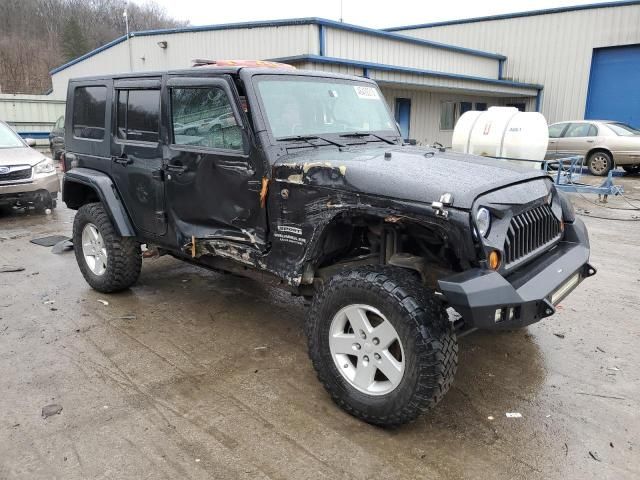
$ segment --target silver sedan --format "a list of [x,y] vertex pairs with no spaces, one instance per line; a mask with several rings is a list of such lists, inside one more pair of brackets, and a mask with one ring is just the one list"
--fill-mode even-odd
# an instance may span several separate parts
[[559,122],[549,126],[549,141],[546,159],[557,159],[574,155],[583,155],[590,172],[594,175],[604,176],[613,168],[619,166],[629,173],[640,173],[640,131],[620,122],[610,121],[598,121],[587,120],[583,121]]

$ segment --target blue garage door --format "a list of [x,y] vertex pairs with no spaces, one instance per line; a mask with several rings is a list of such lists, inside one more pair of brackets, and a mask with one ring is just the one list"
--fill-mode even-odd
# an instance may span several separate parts
[[585,115],[585,119],[598,119],[615,120],[627,123],[640,129],[640,45],[621,47],[594,49],[592,61],[588,95]]

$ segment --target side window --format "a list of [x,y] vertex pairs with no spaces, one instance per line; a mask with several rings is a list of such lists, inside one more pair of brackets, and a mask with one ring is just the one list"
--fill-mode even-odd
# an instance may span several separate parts
[[64,128],[64,116],[60,116],[56,122],[55,127],[56,129],[60,129]]
[[560,123],[558,124],[554,124],[550,126],[549,127],[549,137],[552,138],[559,138],[561,135],[566,125],[565,123]]
[[593,126],[591,124],[583,123],[572,123],[568,128],[563,137],[569,138],[584,137],[590,136],[589,134]]
[[159,142],[160,98],[160,89],[146,90],[138,89],[140,90],[118,90],[117,101],[117,123],[116,127],[118,139],[149,142]]
[[180,145],[206,147],[241,151],[243,147],[242,132],[235,119],[230,101],[224,90],[217,87],[185,87],[171,89],[171,96],[173,135],[173,144]]
[[453,130],[455,125],[456,117],[456,102],[442,102],[441,107],[440,126],[440,130]]
[[96,140],[103,140],[105,133],[105,120],[106,100],[107,90],[106,86],[88,86],[86,87],[76,87],[74,91],[72,125],[73,135],[78,138]]
[[596,126],[592,124],[591,123],[587,136],[592,137],[593,137],[598,135],[598,131]]

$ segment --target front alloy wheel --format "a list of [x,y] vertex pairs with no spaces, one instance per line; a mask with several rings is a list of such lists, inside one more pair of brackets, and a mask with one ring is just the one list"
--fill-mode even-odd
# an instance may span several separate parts
[[350,384],[363,393],[371,395],[383,395],[392,391],[399,385],[404,373],[405,365],[402,345],[398,334],[393,326],[380,311],[369,305],[358,304],[345,307],[334,316],[330,329],[329,347],[337,369]]
[[335,402],[350,414],[370,423],[382,426],[395,426],[409,422],[438,403],[451,386],[457,366],[457,343],[454,331],[443,306],[412,272],[399,268],[376,265],[339,272],[328,280],[314,297],[306,324],[309,354],[319,379]]

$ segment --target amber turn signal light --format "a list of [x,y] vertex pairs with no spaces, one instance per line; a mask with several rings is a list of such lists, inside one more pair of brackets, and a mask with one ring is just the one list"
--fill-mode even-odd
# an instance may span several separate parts
[[500,265],[500,254],[497,250],[493,250],[489,255],[488,259],[489,267],[494,270],[498,269]]

